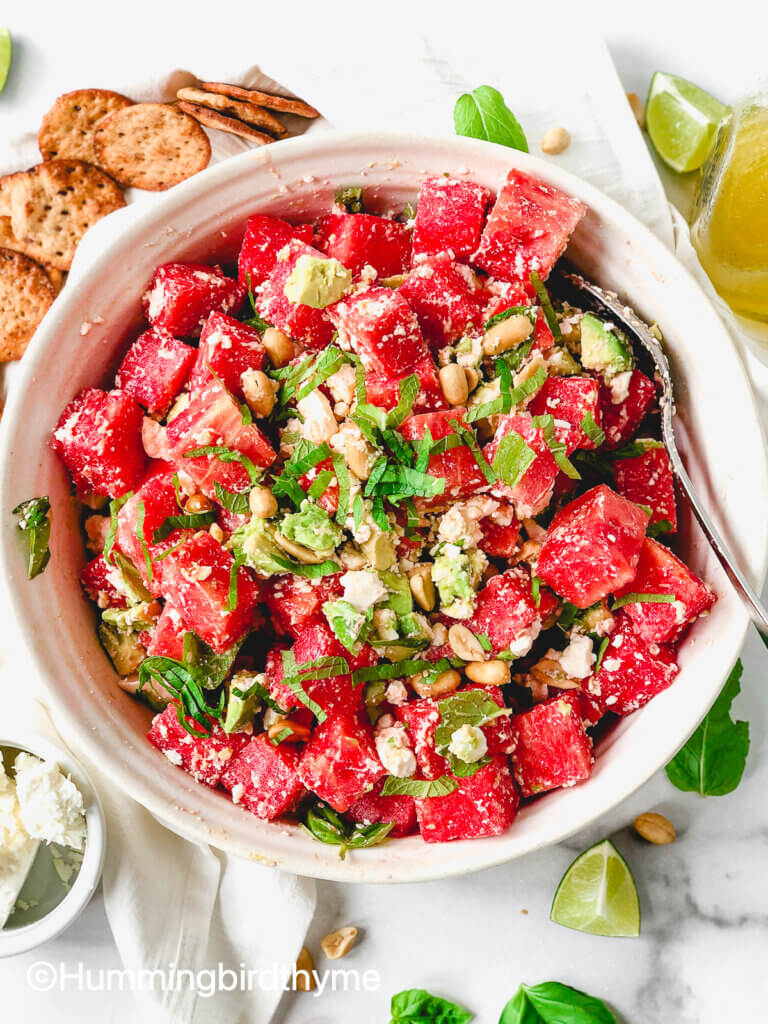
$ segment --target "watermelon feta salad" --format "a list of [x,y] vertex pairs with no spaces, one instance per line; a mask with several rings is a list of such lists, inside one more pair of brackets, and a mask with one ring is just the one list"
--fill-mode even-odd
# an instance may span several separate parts
[[144,329],[125,352],[112,388],[87,388],[65,408],[50,442],[70,473],[91,554],[81,581],[99,616],[98,633],[124,688],[156,711],[147,738],[173,764],[262,820],[299,819],[315,838],[347,850],[417,833],[428,843],[500,835],[512,825],[521,802],[589,778],[596,740],[611,723],[635,711],[675,681],[678,647],[692,623],[711,608],[716,596],[672,551],[678,520],[671,464],[656,434],[656,386],[637,366],[629,341],[610,323],[551,299],[544,283],[585,211],[583,204],[513,169],[496,196],[469,179],[442,177],[424,180],[415,209],[384,217],[367,212],[361,188],[346,187],[316,224],[294,224],[258,213],[248,220],[237,268],[177,262],[158,267],[143,296]]

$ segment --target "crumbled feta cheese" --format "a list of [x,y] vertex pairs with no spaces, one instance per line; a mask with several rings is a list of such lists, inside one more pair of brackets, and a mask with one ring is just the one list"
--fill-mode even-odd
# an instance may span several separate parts
[[355,398],[355,386],[356,376],[355,369],[350,363],[345,363],[340,367],[338,371],[326,379],[326,384],[330,390],[333,397],[336,402],[343,402],[351,406]]
[[610,382],[611,404],[619,404],[627,399],[629,392],[629,387],[632,376],[632,370],[620,373],[613,377]]
[[581,634],[574,634],[570,639],[569,645],[559,655],[559,661],[564,672],[573,679],[583,679],[590,675],[595,659],[591,637]]
[[301,433],[304,438],[318,445],[330,440],[338,431],[339,427],[328,398],[317,388],[308,395],[297,402],[297,407],[304,419],[301,429]]
[[384,728],[376,734],[375,740],[376,750],[382,764],[391,775],[400,778],[406,778],[414,775],[417,767],[414,753],[408,745],[408,739],[405,730],[401,727]]
[[387,702],[397,707],[405,704],[408,700],[408,690],[404,682],[400,680],[394,680],[389,684],[385,693],[385,698]]
[[344,589],[344,600],[348,601],[357,611],[364,613],[375,604],[387,598],[388,592],[386,588],[375,571],[367,569],[347,571],[341,578],[341,582]]
[[30,838],[22,822],[15,784],[5,773],[2,760],[0,757],[0,929],[4,926],[12,911],[36,854],[39,844],[37,840]]
[[45,761],[26,753],[19,753],[14,764],[17,793],[22,821],[27,832],[33,838],[42,839],[78,850],[83,850],[86,830],[82,795],[72,781],[60,771],[54,763]]
[[487,740],[481,728],[469,724],[465,724],[452,733],[451,740],[449,746],[449,752],[466,763],[473,763],[481,759],[487,752]]

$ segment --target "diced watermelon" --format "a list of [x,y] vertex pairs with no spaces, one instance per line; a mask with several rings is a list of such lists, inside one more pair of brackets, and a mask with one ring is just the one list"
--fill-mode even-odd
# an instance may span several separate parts
[[669,456],[663,447],[649,449],[640,455],[615,461],[613,467],[617,491],[631,501],[651,508],[650,524],[665,522],[669,527],[667,532],[677,532],[677,516],[674,481]]
[[546,279],[555,263],[565,249],[571,234],[586,212],[586,205],[555,188],[514,169],[509,173],[486,222],[478,248],[471,258],[473,263],[493,276],[507,280],[527,281],[532,270],[536,270],[542,280]]
[[458,788],[448,796],[417,799],[416,811],[422,837],[427,843],[479,838],[500,835],[508,829],[515,817],[519,801],[517,789],[509,771],[506,758],[498,756],[471,776],[458,780]]
[[502,438],[510,433],[517,433],[534,453],[535,457],[516,484],[511,487],[499,481],[493,490],[494,494],[510,498],[514,503],[517,515],[521,518],[533,517],[543,510],[549,502],[558,472],[558,468],[545,437],[543,429],[534,426],[530,415],[526,412],[500,415],[494,438],[483,449],[483,454],[489,463],[493,462]]
[[[178,720],[176,704],[169,704],[162,713],[155,716],[147,735],[150,742],[166,755],[168,760],[188,773],[198,782],[214,788],[219,784],[222,774],[232,759],[249,740],[247,733],[226,734],[218,723],[209,722],[212,728],[210,736],[192,736]],[[201,726],[192,719],[187,719],[191,727],[199,733]]]
[[279,251],[275,264],[268,277],[259,288],[256,295],[256,305],[260,314],[266,321],[284,332],[296,341],[313,350],[321,350],[329,344],[333,335],[333,326],[326,309],[317,309],[301,303],[295,304],[289,300],[285,293],[285,286],[300,256],[304,255],[325,258],[325,254],[298,239],[293,239]]
[[[493,281],[486,290],[489,298],[483,313],[483,320],[486,322],[495,316],[515,306],[528,306],[538,303],[533,289],[520,282],[511,282]],[[533,348],[542,351],[548,350],[554,343],[554,338],[542,308],[538,305],[533,335]]]
[[384,822],[390,822],[395,825],[388,835],[393,838],[401,837],[414,833],[417,829],[415,802],[412,797],[403,795],[382,796],[380,792],[385,780],[381,780],[370,793],[365,794],[348,809],[347,816],[351,821],[361,824],[370,824]]
[[[458,446],[445,452],[430,456],[427,471],[431,476],[445,479],[444,491],[431,501],[434,503],[443,503],[449,498],[466,497],[486,487],[487,482],[480,469],[471,450],[465,446]],[[405,420],[399,429],[405,438],[411,441],[422,440],[428,428],[434,441],[437,441],[454,433],[450,422],[455,421],[469,430],[463,418],[467,411],[460,406],[446,411],[432,412],[412,416]]]
[[147,649],[147,656],[157,655],[182,660],[185,629],[180,614],[170,601],[166,601],[151,636]]
[[[497,718],[481,727],[486,738],[489,755],[504,755],[510,753],[514,746],[515,740],[511,723],[511,717],[509,714]],[[501,708],[507,707],[500,686],[469,682],[459,692],[470,690],[481,690]]]
[[449,763],[447,759],[436,752],[434,738],[435,730],[440,721],[440,714],[436,700],[428,698],[416,701],[411,701],[396,708],[396,716],[408,729],[414,754],[416,758],[419,771],[422,777],[430,780],[438,778],[449,771]]
[[399,290],[416,314],[423,335],[433,349],[439,349],[456,341],[472,328],[479,328],[483,322],[483,293],[469,267],[453,262],[448,254],[444,253],[426,258],[417,264]]
[[627,397],[619,403],[613,403],[610,389],[602,385],[600,398],[602,426],[606,436],[607,447],[615,447],[631,438],[653,405],[656,395],[654,382],[638,370],[633,370],[629,381]]
[[341,574],[330,575],[315,579],[308,579],[292,574],[271,577],[265,581],[263,595],[272,616],[274,624],[278,632],[287,634],[296,639],[307,624],[323,620],[322,604],[341,596],[343,589],[340,582]]
[[234,607],[229,608],[230,584],[234,563],[233,557],[207,532],[198,532],[163,560],[162,582],[163,592],[179,611],[186,628],[194,632],[218,653],[224,652],[244,637],[254,625],[254,615],[260,592],[259,584],[246,568],[237,569]]
[[236,450],[257,467],[266,468],[275,460],[275,453],[266,438],[255,424],[243,424],[242,413],[236,402],[216,381],[194,393],[187,407],[168,424],[167,439],[170,456],[191,478],[204,494],[215,498],[215,481],[229,491],[243,491],[251,482],[246,464],[239,461],[223,461],[213,454],[188,458],[185,453],[211,445]]
[[532,595],[530,578],[522,569],[514,568],[491,578],[479,592],[474,614],[466,624],[476,634],[484,633],[488,636],[494,655],[511,648],[513,653],[521,656],[527,652],[540,630],[539,614]]
[[330,316],[338,331],[341,344],[352,348],[361,358],[366,370],[402,378],[415,369],[428,353],[426,343],[421,333],[416,315],[400,292],[386,287],[373,287],[342,299],[329,308]]
[[230,792],[234,803],[242,806],[261,819],[272,820],[290,812],[304,796],[305,790],[298,774],[299,754],[291,744],[283,743],[274,746],[264,733],[250,739],[240,752],[230,761],[221,778],[221,785]]
[[138,483],[146,464],[146,457],[141,439],[142,409],[131,395],[119,390],[108,392],[93,388],[82,390],[75,399],[66,406],[51,439],[51,447],[57,453],[72,476],[78,492],[118,497],[130,490]]
[[243,395],[241,380],[242,373],[250,369],[261,369],[265,359],[265,350],[257,331],[245,324],[219,312],[212,312],[208,318],[202,331],[196,359],[190,378],[189,385],[192,390],[204,387],[217,377],[231,393],[242,399]]
[[588,693],[581,689],[558,690],[554,687],[549,687],[549,697],[556,697],[569,703],[576,711],[582,720],[586,729],[595,725],[602,719],[603,712],[598,703]]
[[329,256],[336,259],[357,277],[366,265],[372,267],[380,279],[404,273],[410,264],[411,247],[410,230],[405,224],[370,214],[351,214],[333,213],[319,219],[316,226],[317,247]]
[[333,714],[316,727],[302,753],[299,768],[299,775],[304,785],[337,811],[343,813],[374,788],[376,782],[387,774],[377,756],[370,730],[351,714]]
[[480,520],[479,525],[483,535],[478,545],[490,558],[511,559],[517,547],[520,530],[520,523],[513,515],[508,525],[499,520],[505,513],[500,508],[494,516],[489,516]]
[[578,449],[595,449],[595,445],[582,428],[582,421],[589,415],[596,426],[601,427],[601,416],[599,400],[600,385],[595,379],[587,377],[559,377],[549,376],[528,406],[528,411],[534,416],[551,414],[558,424],[571,424],[564,439],[569,452]]
[[241,284],[246,285],[249,279],[253,290],[267,278],[275,266],[278,252],[294,238],[298,238],[308,244],[312,243],[314,232],[312,225],[308,224],[294,226],[283,220],[258,214],[248,218],[238,263],[238,277]]
[[427,354],[421,360],[411,371],[395,376],[367,368],[365,374],[367,401],[389,411],[397,405],[399,398],[399,381],[412,373],[419,378],[420,388],[414,403],[414,410],[441,410],[447,407],[440,385],[436,367],[431,355]]
[[88,562],[81,571],[80,578],[81,583],[88,597],[102,609],[107,607],[122,608],[126,606],[125,596],[115,586],[114,578],[115,570],[106,561],[104,556],[100,554]]
[[601,484],[572,501],[556,514],[550,526],[538,560],[537,575],[559,594],[580,608],[585,608],[630,582],[635,574],[648,520],[644,511],[606,486]]
[[674,595],[674,603],[633,602],[625,606],[627,614],[631,617],[636,633],[647,642],[664,643],[676,639],[689,624],[712,607],[716,599],[714,592],[665,546],[650,538],[646,538],[643,543],[634,579],[615,594],[618,599],[629,593]]
[[604,712],[609,711],[621,716],[630,714],[642,706],[672,683],[678,671],[673,649],[644,641],[633,627],[631,618],[622,610],[617,613],[617,621],[599,669],[587,686],[587,691]]
[[334,471],[332,459],[326,459],[314,466],[305,474],[298,478],[298,482],[304,491],[308,491],[318,475],[327,471],[334,473],[322,494],[316,499],[318,504],[332,516],[338,511],[339,483]]
[[142,299],[144,314],[152,326],[162,328],[176,337],[198,336],[209,314],[215,310],[225,313],[237,312],[241,307],[246,291],[236,280],[226,277],[219,267],[190,263],[168,263],[157,268]]
[[153,328],[142,333],[127,352],[116,375],[116,386],[134,397],[153,416],[160,418],[168,411],[172,402],[184,386],[196,356],[195,350],[190,346],[178,340],[162,328]]
[[492,197],[489,189],[470,181],[441,177],[425,178],[419,193],[413,240],[413,257],[450,251],[456,260],[466,260],[475,250],[479,244],[487,209]]
[[589,778],[594,758],[591,741],[586,733],[582,718],[571,702],[556,697],[533,707],[514,718],[512,723],[516,741],[511,757],[514,774],[524,797],[565,786],[572,786]]

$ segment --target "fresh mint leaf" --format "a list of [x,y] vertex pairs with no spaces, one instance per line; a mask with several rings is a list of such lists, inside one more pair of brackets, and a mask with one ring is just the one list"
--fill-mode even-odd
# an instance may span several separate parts
[[540,303],[545,316],[546,321],[555,341],[558,342],[562,340],[562,336],[558,319],[551,301],[548,291],[536,270],[532,270],[529,277]]
[[340,846],[339,855],[343,861],[348,849],[357,849],[366,848],[376,845],[385,839],[394,826],[394,823],[376,823],[368,825],[357,824],[349,826],[331,807],[319,801],[307,813],[306,819],[302,826],[312,838],[329,845]]
[[381,796],[400,795],[405,795],[421,799],[425,798],[442,797],[450,794],[458,788],[458,782],[446,775],[434,780],[421,780],[410,778],[400,778],[393,776],[388,776],[381,791]]
[[703,796],[719,796],[728,794],[738,787],[743,774],[750,745],[748,722],[734,721],[730,713],[732,702],[739,693],[743,667],[740,659],[734,667],[714,705],[688,741],[667,766],[666,772],[669,779],[679,790],[696,792]]
[[501,438],[492,462],[493,471],[510,487],[514,487],[518,484],[529,467],[535,461],[536,453],[528,446],[523,437],[514,431],[510,431]]
[[216,518],[216,510],[212,510],[196,513],[169,515],[158,528],[153,531],[152,538],[152,543],[157,544],[168,538],[176,529],[199,529],[214,522]]
[[493,142],[528,153],[528,145],[526,137],[519,123],[507,106],[501,93],[491,86],[483,85],[459,97],[454,108],[454,124],[457,135]]
[[13,509],[13,515],[18,516],[17,531],[24,540],[27,554],[27,578],[32,579],[43,572],[50,559],[49,541],[50,537],[50,502],[47,496],[25,500]]
[[462,692],[438,701],[438,709],[440,716],[440,721],[435,730],[434,737],[435,748],[439,754],[448,750],[453,733],[465,724],[480,727],[509,712],[500,706],[486,693],[481,688]]
[[[111,500],[109,505],[110,515],[110,525],[105,540],[103,551],[105,561],[109,564],[113,564],[112,552],[116,539],[118,524],[118,515],[121,508],[133,495],[134,491],[130,491],[116,499]],[[178,491],[177,493],[177,504],[178,502]]]
[[582,430],[592,443],[598,448],[605,442],[605,435],[603,431],[596,423],[591,412],[587,412],[583,418],[580,425]]
[[499,1024],[616,1024],[616,1018],[601,1000],[559,982],[547,982],[532,986],[522,985],[501,1013]]
[[409,989],[401,992],[392,997],[390,1010],[391,1014],[390,1024],[466,1024],[473,1019],[474,1015],[459,1005],[434,995],[423,989]]
[[222,445],[206,445],[183,452],[183,458],[214,457],[225,463],[238,462],[245,468],[253,485],[259,484],[262,476],[262,471],[256,467],[250,458],[239,451]]
[[205,737],[211,734],[213,721],[221,721],[225,702],[225,695],[222,689],[218,704],[209,704],[204,692],[204,680],[194,665],[185,663],[169,657],[155,655],[144,658],[139,667],[138,692],[155,681],[173,697],[178,721],[189,734],[195,737]]
[[249,491],[237,492],[233,492],[226,489],[216,480],[214,486],[216,497],[222,506],[236,514],[249,514]]

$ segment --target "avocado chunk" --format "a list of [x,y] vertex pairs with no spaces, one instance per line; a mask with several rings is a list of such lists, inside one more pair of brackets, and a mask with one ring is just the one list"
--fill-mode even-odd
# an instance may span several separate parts
[[369,633],[373,611],[372,607],[366,612],[362,612],[355,608],[350,602],[343,599],[325,602],[322,607],[323,612],[332,630],[339,641],[351,654],[358,654]]
[[317,552],[330,552],[341,543],[343,536],[342,530],[330,517],[325,509],[309,500],[304,500],[299,511],[285,516],[280,525],[280,533],[289,540]]
[[336,259],[318,257],[305,254],[299,256],[284,286],[284,294],[291,303],[304,305],[317,309],[323,309],[340,299],[346,290],[350,287],[352,280],[351,272]]
[[244,564],[266,577],[287,572],[285,567],[278,562],[276,558],[285,558],[285,554],[274,541],[274,527],[267,521],[254,516],[251,520],[233,533],[227,546],[244,560]]
[[581,321],[581,362],[585,368],[597,371],[609,377],[634,369],[634,361],[629,344],[620,333],[588,312]]
[[136,672],[146,656],[146,649],[139,643],[138,634],[131,629],[121,629],[108,621],[103,620],[100,624],[98,630],[99,638],[111,660],[116,672],[121,676],[126,676]]
[[258,678],[246,671],[242,671],[235,674],[227,684],[227,697],[226,712],[222,723],[224,731],[228,734],[242,730],[251,724],[261,705],[258,693],[258,688],[253,686],[253,682],[259,682]]
[[382,607],[394,611],[397,616],[408,615],[413,609],[413,599],[408,578],[402,573],[390,571],[380,571],[379,576],[382,582],[389,592],[387,600],[382,603]]
[[446,615],[458,619],[470,618],[474,610],[476,599],[476,590],[479,585],[482,574],[488,561],[479,549],[472,548],[465,552],[459,545],[449,543],[440,546],[432,566],[431,573],[432,579],[438,589],[442,610]]

